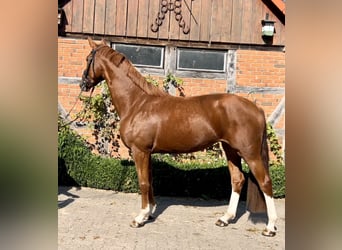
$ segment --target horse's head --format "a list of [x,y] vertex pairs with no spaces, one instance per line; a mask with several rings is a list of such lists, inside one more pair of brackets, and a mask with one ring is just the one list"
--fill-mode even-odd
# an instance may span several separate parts
[[80,84],[80,88],[84,91],[88,91],[92,88],[96,86],[97,84],[103,80],[104,80],[101,68],[99,65],[97,58],[97,52],[103,47],[107,46],[106,42],[103,39],[100,43],[96,43],[90,38],[88,38],[88,40],[89,44],[92,49],[86,59],[87,63],[86,69],[84,71],[82,76],[82,80]]

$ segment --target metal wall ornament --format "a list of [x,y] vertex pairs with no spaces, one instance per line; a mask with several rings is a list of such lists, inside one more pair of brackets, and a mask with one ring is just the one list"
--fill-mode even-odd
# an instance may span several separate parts
[[[175,18],[178,23],[184,34],[188,34],[190,31],[190,27],[185,22],[183,18],[182,11],[182,0],[162,0],[160,4],[160,11],[159,11],[155,20],[151,25],[151,29],[154,33],[159,31],[159,27],[163,24],[163,20],[165,19],[165,14],[169,11],[173,11],[175,14]],[[185,4],[189,11],[191,15],[194,19],[197,25],[197,23],[196,19],[193,16],[189,7],[186,1],[184,0]],[[193,1],[195,0],[190,0]]]

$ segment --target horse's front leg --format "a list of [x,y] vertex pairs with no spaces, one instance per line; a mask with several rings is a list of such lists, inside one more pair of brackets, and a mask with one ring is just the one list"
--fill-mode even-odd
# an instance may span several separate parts
[[141,151],[137,149],[132,150],[133,156],[135,163],[138,177],[142,203],[140,212],[131,223],[130,226],[136,228],[143,226],[147,220],[152,219],[152,213],[155,207],[155,203],[153,195],[152,184],[151,156],[151,153]]

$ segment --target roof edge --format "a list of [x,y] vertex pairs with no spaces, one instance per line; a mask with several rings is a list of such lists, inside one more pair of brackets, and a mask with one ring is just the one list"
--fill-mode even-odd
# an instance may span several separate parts
[[286,10],[286,6],[285,3],[281,0],[271,0],[276,7],[285,15],[286,13],[285,14]]

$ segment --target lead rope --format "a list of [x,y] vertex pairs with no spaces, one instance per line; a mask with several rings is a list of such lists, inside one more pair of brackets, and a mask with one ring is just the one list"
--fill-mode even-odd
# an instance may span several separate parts
[[[83,91],[81,90],[79,94],[76,99],[76,100],[74,104],[67,114],[64,119],[67,119],[70,115],[72,111],[75,107],[77,103],[80,98]],[[76,118],[62,125],[61,126],[61,127],[65,127],[65,126],[69,125],[78,119],[80,117],[76,117]],[[95,87],[92,87],[88,101],[89,103],[91,98],[91,97],[93,93]],[[84,111],[85,110],[87,105],[84,105],[84,107],[82,111]],[[83,121],[83,119],[80,120]]]

